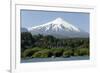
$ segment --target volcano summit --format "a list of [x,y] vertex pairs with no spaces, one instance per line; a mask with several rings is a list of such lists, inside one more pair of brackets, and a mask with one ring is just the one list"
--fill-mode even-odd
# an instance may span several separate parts
[[89,37],[89,33],[86,32],[76,27],[72,24],[71,24],[63,19],[59,17],[60,18],[56,18],[56,19],[41,25],[36,26],[29,28],[29,33],[30,31],[32,35],[36,35],[41,34],[45,36],[46,35],[51,35],[58,38],[85,38]]

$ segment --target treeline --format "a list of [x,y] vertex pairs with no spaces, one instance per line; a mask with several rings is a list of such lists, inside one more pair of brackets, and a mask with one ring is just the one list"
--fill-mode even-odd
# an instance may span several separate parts
[[62,57],[69,55],[73,56],[78,55],[82,56],[83,55],[89,55],[89,38],[66,38],[62,39],[56,38],[50,35],[44,36],[40,34],[38,35],[32,35],[31,33],[27,32],[22,32],[21,35],[21,55],[22,53],[21,57],[23,58],[24,57],[49,57],[53,56],[57,57],[64,56]]

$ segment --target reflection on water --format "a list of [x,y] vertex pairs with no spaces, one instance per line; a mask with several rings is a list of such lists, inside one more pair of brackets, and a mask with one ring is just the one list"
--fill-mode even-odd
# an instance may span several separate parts
[[51,58],[35,58],[27,59],[23,59],[22,58],[21,63],[25,63],[38,62],[43,62],[56,61],[65,61],[78,60],[89,60],[89,56],[75,56],[73,57],[65,58],[61,57]]

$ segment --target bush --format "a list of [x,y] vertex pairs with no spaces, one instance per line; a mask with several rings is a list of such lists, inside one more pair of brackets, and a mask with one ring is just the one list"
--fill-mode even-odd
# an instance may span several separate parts
[[81,56],[88,55],[89,57],[89,49],[87,48],[77,48],[79,49],[75,49],[74,52],[74,56]]
[[89,49],[87,48],[83,48],[79,49],[79,55],[81,56],[88,55],[89,57]]
[[46,50],[42,50],[37,52],[32,55],[33,58],[44,58],[51,57],[51,54],[50,50],[44,49]]
[[78,52],[74,52],[74,56],[79,56],[79,53]]
[[32,49],[26,49],[23,53],[22,51],[22,56],[23,58],[28,57],[31,55],[32,51]]
[[73,49],[69,48],[71,49],[67,48],[69,49],[65,48],[50,48],[52,49],[45,48],[47,49],[43,48],[33,47],[35,48],[27,49],[23,52],[21,52],[21,58],[25,58],[28,57],[33,58],[31,57],[36,58],[45,58],[54,56],[57,57],[64,57],[77,56],[85,56],[85,55],[89,56],[89,49],[87,48],[83,48]]
[[63,49],[59,48],[55,48],[51,49],[53,56],[58,57],[62,56],[63,52]]
[[72,53],[72,51],[71,50],[67,50],[63,52],[63,57],[70,57]]
[[31,57],[34,53],[39,51],[43,49],[36,47],[35,48],[27,49],[22,53],[21,57]]
[[74,53],[73,51],[74,56],[79,56],[79,49],[74,49]]

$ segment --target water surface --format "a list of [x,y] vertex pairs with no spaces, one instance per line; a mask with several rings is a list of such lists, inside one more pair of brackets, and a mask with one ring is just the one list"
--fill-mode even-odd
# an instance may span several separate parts
[[25,63],[38,62],[44,62],[57,61],[65,61],[78,60],[89,60],[89,56],[76,56],[72,57],[66,58],[61,57],[51,58],[36,58],[24,59],[21,60],[21,63]]

